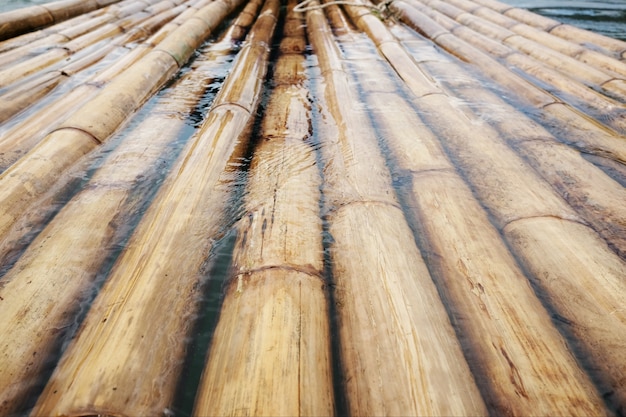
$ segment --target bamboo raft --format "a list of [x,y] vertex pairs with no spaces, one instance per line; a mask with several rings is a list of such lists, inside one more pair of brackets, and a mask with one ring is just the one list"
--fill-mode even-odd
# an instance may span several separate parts
[[0,415],[65,416],[213,415],[576,416],[626,416],[626,43],[574,27],[492,0],[393,0],[375,4],[364,1],[194,0],[62,0],[0,14]]

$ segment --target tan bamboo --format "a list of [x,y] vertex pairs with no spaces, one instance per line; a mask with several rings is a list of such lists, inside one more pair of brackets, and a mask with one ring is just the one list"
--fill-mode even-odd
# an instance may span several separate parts
[[59,175],[84,155],[92,150],[105,140],[149,97],[176,73],[180,65],[189,58],[193,51],[232,10],[240,4],[242,0],[216,0],[198,11],[164,39],[151,51],[145,55],[112,81],[93,98],[75,112],[22,158],[0,175],[0,205],[4,208],[0,220],[0,236],[4,235],[18,219],[26,206],[32,203],[59,179]]
[[[231,276],[196,399],[195,416],[225,416],[244,412],[249,415],[295,416],[299,415],[328,416],[334,414],[328,297],[323,265],[322,226],[320,215],[320,189],[321,181],[314,148],[306,142],[310,139],[310,109],[307,89],[301,84],[304,77],[304,58],[299,52],[277,58],[275,80],[278,84],[272,94],[264,116],[259,145],[254,152],[246,195],[246,211],[239,223]],[[294,36],[285,36],[280,44],[290,43]],[[290,18],[291,22],[302,25],[301,19]],[[304,29],[299,27],[299,38],[303,38]],[[290,85],[282,80],[297,82]]]
[[[481,87],[465,87],[460,93],[462,97],[482,103],[490,108],[493,116],[493,122],[508,140],[559,193],[609,244],[622,258],[626,260],[626,210],[623,203],[626,199],[626,191],[623,186],[594,165],[584,160],[580,153],[567,146],[561,144],[544,128],[531,120],[496,96]],[[495,108],[502,116],[493,115]],[[451,70],[449,64],[445,68]]]
[[[378,119],[384,127],[384,135],[404,174],[409,174],[413,181],[409,206],[416,208],[420,233],[424,235],[426,252],[434,254],[429,264],[452,313],[456,317],[470,364],[492,414],[526,415],[533,413],[556,415],[583,415],[603,413],[604,406],[594,387],[565,346],[561,336],[555,327],[496,229],[491,224],[480,203],[475,200],[469,188],[455,173],[434,135],[427,130],[412,108],[387,89],[377,85],[383,71],[375,68],[376,62],[373,58],[354,72],[362,76],[371,71],[376,75],[376,82],[366,83],[372,91],[369,106],[379,106]],[[475,126],[470,128],[454,108],[442,99],[440,93],[422,97],[419,111],[443,124],[463,125],[458,131],[473,132],[471,141],[484,146],[483,132]],[[546,187],[536,180],[533,172],[518,162],[514,165],[519,176],[541,189]],[[538,213],[549,205],[547,197],[543,207],[528,201],[526,208],[531,213]],[[551,202],[560,213],[574,215],[553,197]],[[503,149],[489,151],[490,155],[502,153],[504,159],[512,153]],[[361,27],[367,24],[364,14],[356,23]],[[368,31],[371,36],[381,29],[372,26]],[[492,198],[499,194],[497,187],[492,185]],[[413,133],[411,140],[405,138],[407,130]],[[514,216],[515,207],[511,206],[509,215]],[[525,393],[520,399],[520,389]]]
[[[98,44],[97,49],[91,48],[73,56],[72,62],[60,67],[58,71],[44,71],[37,76],[28,78],[24,82],[14,84],[7,94],[0,95],[0,122],[4,121],[15,114],[36,103],[54,88],[65,81],[70,77],[101,60],[119,46],[138,41],[152,33],[187,8],[184,6],[178,6],[164,11],[142,22],[136,22],[132,30],[125,31],[122,35],[104,45]],[[23,150],[25,144],[22,140],[21,145]]]
[[[119,230],[127,227],[124,221],[139,203],[142,188],[137,186],[140,177],[142,182],[154,177],[155,163],[169,144],[185,128],[185,115],[191,112],[197,99],[210,82],[209,76],[215,65],[215,60],[202,63],[179,81],[160,104],[156,104],[148,117],[129,134],[133,140],[124,141],[107,160],[106,164],[93,176],[88,186],[67,203],[41,233],[12,269],[3,278],[0,328],[5,335],[11,335],[11,343],[0,347],[0,365],[4,371],[0,380],[0,402],[2,415],[19,412],[20,400],[28,395],[30,386],[40,382],[40,372],[62,339],[58,333],[39,332],[39,329],[62,328],[75,318],[78,306],[97,276],[98,271],[112,248]],[[209,56],[226,53],[230,47],[230,38],[208,51]],[[71,246],[71,251],[59,250]]]
[[13,116],[39,100],[55,88],[62,80],[64,76],[61,71],[48,72],[42,77],[37,78],[34,82],[27,82],[6,94],[0,95],[0,123],[4,122]]
[[[179,27],[181,23],[192,16],[197,10],[195,6],[188,8],[160,29],[153,36],[137,47],[129,51],[125,48],[118,47],[117,51],[126,55],[114,61],[105,69],[91,77],[82,84],[68,93],[51,102],[43,109],[27,117],[21,116],[22,120],[17,124],[0,133],[0,172],[2,172],[33,147],[46,135],[58,127],[66,117],[85,103],[114,78],[153,49],[154,45],[158,43]],[[146,30],[157,29],[152,24]],[[190,6],[197,2],[190,2]]]
[[275,26],[278,2],[269,2],[257,20],[248,39],[203,126],[190,143],[138,226],[127,247],[118,260],[85,319],[78,334],[66,351],[33,411],[34,415],[75,414],[157,415],[170,407],[180,373],[185,347],[197,301],[202,267],[212,244],[221,231],[234,168],[246,147],[246,134],[260,98],[269,52],[268,46]]
[[[104,39],[112,38],[115,39],[117,35],[121,35],[130,30],[133,26],[138,25],[149,18],[144,11],[145,8],[117,22],[107,23],[91,31],[85,33],[44,53],[13,65],[0,71],[0,88],[6,87],[19,80],[38,71],[56,69],[60,61],[72,56],[82,50]],[[165,3],[172,4],[166,0]],[[126,37],[132,39],[131,35]]]
[[339,126],[325,125],[321,129],[325,199],[329,232],[333,238],[330,254],[334,284],[334,297],[338,316],[339,348],[348,415],[486,415],[485,409],[446,313],[392,189],[390,175],[378,147],[375,136],[365,117],[343,103],[356,103],[355,98],[324,16],[320,9],[307,12],[307,27],[310,41],[317,55],[325,86],[317,99],[324,101],[322,120],[334,121]]
[[493,0],[473,0],[477,3],[495,10],[519,21],[538,28],[560,37],[564,39],[584,45],[593,44],[609,52],[612,52],[618,59],[623,58],[626,51],[626,42],[566,24],[560,22],[523,9],[518,8]]
[[120,0],[110,0],[106,1],[98,0],[61,0],[59,1],[41,5],[32,6],[0,14],[0,40],[7,39],[23,33],[73,17],[119,1]]
[[5,68],[11,65],[16,61],[23,59],[26,57],[37,53],[37,51],[44,50],[72,39],[72,32],[79,36],[85,33],[113,20],[114,16],[109,14],[105,14],[89,19],[84,22],[66,30],[53,33],[46,37],[9,50],[0,54],[0,58],[1,62],[0,67]]
[[[204,58],[199,59],[191,72],[182,77],[165,97],[151,109],[150,115],[128,135],[132,139],[121,143],[80,193],[73,197],[46,227],[15,265],[2,279],[3,285],[0,289],[1,311],[0,328],[4,335],[11,335],[11,343],[0,347],[0,366],[4,371],[0,380],[0,414],[13,414],[19,411],[21,401],[28,397],[30,386],[39,384],[42,367],[51,360],[53,353],[63,339],[62,335],[54,332],[40,332],[39,329],[62,328],[75,318],[81,303],[120,234],[127,226],[125,222],[141,203],[141,196],[153,187],[139,186],[155,176],[156,162],[171,141],[177,137],[186,125],[185,116],[193,110],[195,103],[210,82],[212,73],[219,62],[212,59],[231,50],[233,38],[228,36],[221,42],[211,47]],[[72,247],[72,252],[58,249]]]
[[[540,111],[540,116],[547,125],[553,126],[560,140],[589,154],[604,156],[622,163],[626,162],[626,150],[624,142],[616,132],[601,125],[596,121],[564,104],[542,89],[528,82],[512,72],[496,60],[454,35],[416,8],[410,7],[412,13],[404,15],[405,21],[448,51],[477,66],[488,76],[514,93],[517,100]],[[397,0],[391,7],[401,2]]]
[[[74,37],[90,29],[82,26],[87,22],[93,19],[93,23],[98,23],[98,17],[105,15],[119,16],[120,6],[136,1],[134,0],[122,0],[117,3],[72,18],[45,28],[29,32],[0,42],[0,52],[6,52],[20,48],[27,48],[29,44],[35,44],[39,42],[46,42],[45,39],[49,37],[53,39],[59,39],[57,35],[62,34]],[[79,32],[76,35],[74,31]]]
[[466,10],[471,7],[474,8],[471,13],[508,28],[517,34],[576,59],[593,67],[601,69],[611,75],[619,74],[620,79],[626,75],[626,64],[617,59],[612,56],[591,49],[578,43],[575,43],[529,25],[518,21],[506,15],[496,12],[491,9],[483,7],[475,8],[476,2],[469,0],[454,0],[454,3]]
[[[433,9],[429,15],[453,34],[497,58],[503,59],[509,64],[521,69],[528,74],[552,86],[551,91],[561,99],[566,100],[575,106],[593,114],[596,119],[621,133],[626,133],[626,123],[621,116],[626,108],[624,104],[610,98],[567,76],[548,67],[533,58],[519,52],[454,21],[444,15],[437,15]],[[391,7],[399,12],[407,15],[406,19],[413,19],[410,15],[413,8],[402,2],[397,2]],[[419,17],[415,17],[414,21],[419,21]],[[574,96],[580,100],[573,100]]]
[[[626,300],[626,287],[623,277],[626,272],[624,247],[626,216],[622,201],[626,198],[624,188],[569,148],[559,144],[543,128],[528,120],[492,94],[475,87],[471,87],[462,92],[461,98],[489,105],[484,111],[490,113],[490,118],[541,175],[610,243],[612,248],[622,256],[622,261],[613,255],[604,242],[580,224],[541,217],[516,221],[506,226],[504,230],[509,242],[531,273],[530,277],[544,292],[560,318],[564,332],[575,340],[574,344],[582,353],[582,361],[591,371],[592,376],[604,394],[605,399],[616,411],[625,405],[626,398],[623,394],[626,382],[622,376],[626,373],[624,351],[620,347],[626,344],[626,315],[622,306]],[[437,66],[433,71],[453,68],[446,62],[445,67]],[[453,81],[463,75],[459,74],[448,78]]]
[[[494,12],[489,17],[491,21],[457,8],[448,3],[437,0],[418,0],[422,3],[435,8],[474,30],[526,54],[572,78],[604,88],[608,91],[619,96],[626,102],[626,82],[622,73],[626,73],[626,66],[619,61],[609,62],[601,62],[605,66],[610,66],[609,70],[602,71],[596,68],[601,64],[597,59],[591,62],[597,65],[589,65],[589,61],[594,54],[583,54],[583,50],[572,52],[576,58],[561,53],[565,47],[560,48],[553,42],[547,42],[547,46],[527,37],[529,33],[518,26],[507,28],[492,22],[498,17],[505,18],[504,16]],[[467,4],[464,0],[454,0],[455,3]],[[474,4],[469,2],[468,8]],[[583,55],[589,58],[584,60]],[[619,75],[614,71],[620,71]],[[499,22],[503,25],[507,23]]]
[[[461,114],[451,104],[445,104],[444,94],[434,94],[420,98],[417,102],[419,111],[440,137],[448,153],[452,155],[484,205],[489,209],[498,228],[502,229],[509,244],[513,245],[515,255],[526,259],[525,269],[540,273],[533,275],[534,281],[541,281],[546,276],[553,275],[565,277],[581,287],[592,286],[599,275],[607,285],[596,288],[594,294],[572,293],[561,296],[571,299],[582,298],[580,315],[573,322],[588,328],[593,316],[585,306],[589,298],[603,301],[595,305],[606,314],[615,315],[623,305],[625,294],[623,277],[626,272],[626,265],[588,226],[581,227],[577,218],[558,196],[509,148],[504,145],[499,137],[488,127],[469,121],[474,117],[467,118],[468,112]],[[622,328],[625,323],[619,318],[606,324],[598,324],[601,330],[591,329],[587,335],[581,338],[588,347],[606,342],[605,333],[619,335],[596,350],[592,354],[602,356],[605,363],[615,364],[614,359],[623,364],[622,350],[614,348],[625,343],[619,339],[626,333]],[[608,387],[616,392],[609,402],[617,409],[623,406],[623,381],[614,377],[617,372],[607,369],[592,377],[597,381],[601,381],[602,388]],[[512,243],[513,237],[506,230],[512,224],[516,225],[517,234],[546,243],[540,258],[520,254],[528,249],[524,246]],[[553,232],[555,242],[563,241],[562,236],[568,236],[569,248],[567,253],[587,252],[593,255],[581,260],[563,263],[564,256],[562,248],[550,249],[547,244]],[[554,220],[555,226],[544,231],[534,226],[533,218],[542,223]],[[551,293],[558,290],[548,284],[541,287],[548,297],[559,297]],[[472,140],[467,140],[467,132],[473,132]],[[558,265],[558,269],[550,269]]]

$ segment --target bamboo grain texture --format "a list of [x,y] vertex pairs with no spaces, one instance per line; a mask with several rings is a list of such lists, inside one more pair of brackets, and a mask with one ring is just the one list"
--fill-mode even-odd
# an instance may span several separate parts
[[[486,217],[481,217],[482,210],[461,178],[453,176],[453,166],[445,161],[444,151],[439,149],[432,133],[423,130],[418,136],[430,152],[419,152],[424,156],[399,163],[400,167],[412,172],[413,188],[410,197],[419,229],[424,235],[426,252],[433,255],[431,270],[440,281],[440,290],[456,310],[454,314],[462,321],[460,337],[468,344],[466,355],[482,357],[477,363],[496,365],[500,355],[517,358],[502,368],[476,369],[473,373],[482,383],[493,384],[486,400],[500,414],[526,415],[541,407],[541,413],[566,415],[598,413],[603,407],[589,380],[583,376],[573,358],[565,351],[558,354],[554,346],[563,344],[556,329],[550,325],[535,334],[536,328],[549,321],[549,316],[542,309],[528,283],[518,279],[524,275]],[[391,103],[396,112],[384,112],[379,108],[381,123],[390,130],[411,126],[412,131],[420,131],[421,122],[401,114],[412,114],[411,107],[378,92],[371,101],[372,108],[377,103]],[[395,133],[389,132],[386,136],[393,154],[405,154],[406,141],[395,143],[402,135],[397,129]],[[419,110],[433,116],[440,113],[449,116],[455,110],[436,100],[443,111],[431,105]],[[514,315],[515,308],[525,301],[535,305],[522,308],[539,314],[535,319],[525,313],[523,321]],[[542,346],[536,343],[541,333],[545,339],[551,333],[555,340]],[[554,384],[550,401],[542,404],[541,400],[550,384]],[[553,363],[560,363],[551,371],[538,371],[536,367],[542,362],[539,358],[546,358],[542,365],[550,369]],[[439,261],[437,255],[451,249],[453,253],[446,257],[446,261]],[[504,329],[499,326],[505,322],[509,323],[504,327],[514,329],[510,336],[503,336]],[[528,402],[525,407],[518,397],[522,386]],[[544,379],[546,375],[554,375],[569,368],[569,373],[556,378]],[[473,142],[480,142],[478,130],[474,128]],[[433,94],[420,99],[424,101],[442,96]],[[458,284],[469,282],[470,291]],[[479,262],[482,256],[489,260],[484,263]],[[496,276],[497,280],[489,281],[485,278]],[[574,399],[583,401],[573,406]],[[520,409],[511,410],[513,403]],[[442,120],[439,125],[451,125]],[[486,341],[491,333],[493,339]],[[510,355],[509,350],[518,352]],[[432,160],[424,155],[432,155]],[[516,283],[524,283],[519,288]],[[490,299],[491,294],[499,294]],[[510,291],[511,299],[506,295]],[[453,226],[448,229],[445,224]]]
[[[327,103],[329,115],[339,126],[346,126],[348,133],[334,132],[335,126],[328,126],[322,153],[326,163],[329,230],[333,238],[331,257],[340,330],[341,356],[349,414],[357,415],[434,415],[451,414],[480,415],[485,413],[484,406],[469,376],[467,365],[443,312],[443,307],[392,190],[390,176],[375,142],[372,130],[360,114],[341,107],[339,100],[355,94],[348,89],[349,83],[340,61],[337,47],[330,38],[330,30],[319,12],[313,11],[307,14],[307,25],[314,50],[324,58],[319,61],[327,88],[323,92]],[[446,369],[456,378],[442,380],[431,369]],[[406,331],[412,327],[421,329],[416,335]],[[425,375],[420,381],[414,378],[415,373]],[[376,349],[365,349],[375,343]],[[381,386],[379,380],[389,381]],[[392,360],[402,357],[403,361]]]
[[310,2],[295,11],[296,0],[62,0],[0,14],[0,415],[235,416],[239,415],[622,416],[626,407],[626,66],[626,42],[583,30],[496,0],[421,0]]
[[[282,54],[278,59],[274,76],[277,86],[273,89],[261,130],[261,142],[254,152],[246,196],[246,212],[240,221],[226,294],[194,409],[194,415],[333,415],[334,409],[327,285],[323,272],[322,223],[320,216],[321,178],[310,136],[309,125],[310,114],[305,85],[304,58],[301,51]],[[304,38],[303,19],[288,15],[289,26],[295,27],[281,40],[281,49],[295,40]]]
[[[261,42],[269,42],[275,25],[277,2],[271,2],[264,7],[252,30],[260,40],[250,40],[242,50],[234,67],[238,74],[251,81],[241,88],[235,75],[230,78],[230,87],[225,87],[215,101],[211,112],[198,137],[192,140],[178,166],[172,170],[180,174],[163,187],[133,236],[137,244],[130,243],[131,250],[124,252],[87,317],[77,337],[44,390],[33,413],[44,415],[81,412],[143,415],[163,413],[171,404],[180,370],[185,336],[190,330],[187,318],[192,314],[200,278],[202,261],[219,231],[220,212],[227,199],[228,187],[214,188],[224,178],[226,165],[233,162],[244,147],[248,120],[258,101],[268,50]],[[168,299],[173,301],[168,310],[174,313],[167,324],[154,321]],[[190,179],[204,176],[203,186],[197,192],[189,192]],[[77,371],[87,381],[101,380],[101,388],[94,390],[90,384],[77,384]],[[169,252],[173,263],[146,262],[146,257],[162,257]],[[105,358],[109,366],[84,369],[85,360],[96,363]],[[198,164],[195,158],[214,158],[217,164]],[[189,232],[197,228],[204,230],[206,234],[189,239]],[[138,393],[129,405],[126,395],[132,391]],[[162,337],[146,337],[146,324],[152,327],[151,334]],[[242,98],[250,99],[247,109],[241,108]],[[73,351],[86,353],[87,359],[69,353]],[[110,302],[120,297],[126,300],[120,305]],[[180,277],[173,288],[169,277]],[[132,279],[128,280],[128,268],[134,268]],[[178,333],[177,342],[171,343],[169,338]],[[134,371],[124,365],[134,363]],[[160,398],[155,403],[151,391]],[[124,329],[115,323],[127,323]],[[162,361],[168,362],[165,373]],[[186,269],[180,271],[181,260]],[[206,213],[213,213],[208,221]],[[154,360],[157,354],[162,360]]]
[[[21,257],[13,269],[3,277],[3,285],[0,289],[4,302],[0,307],[0,314],[8,319],[0,324],[3,333],[19,335],[22,345],[3,346],[1,354],[3,377],[0,381],[1,402],[5,411],[18,408],[19,400],[26,397],[30,391],[20,381],[31,381],[35,385],[44,363],[54,356],[54,349],[62,339],[55,333],[39,333],[40,328],[63,328],[70,325],[68,321],[75,313],[68,309],[78,298],[83,300],[98,277],[98,272],[123,235],[122,230],[130,228],[133,210],[142,205],[140,195],[149,193],[149,187],[140,185],[154,180],[158,175],[154,168],[185,126],[184,117],[191,112],[210,81],[206,76],[215,71],[216,60],[208,60],[179,81],[179,90],[188,85],[182,94],[175,89],[154,106],[149,116],[133,130],[134,141],[122,144],[108,159],[108,163],[91,178],[89,187],[66,204]],[[207,55],[213,58],[230,50],[233,39],[229,37],[209,50]],[[50,249],[61,246],[76,248],[72,253],[60,258]],[[63,297],[51,298],[47,295],[55,288],[64,288]],[[28,299],[28,307],[18,301],[22,296]],[[3,253],[1,258],[6,260],[7,254]],[[33,361],[35,355],[39,360]]]

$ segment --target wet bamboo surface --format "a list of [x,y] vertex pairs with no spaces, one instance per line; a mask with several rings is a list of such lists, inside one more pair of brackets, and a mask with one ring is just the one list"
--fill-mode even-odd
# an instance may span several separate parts
[[342,4],[309,2],[298,12],[295,0],[63,0],[0,14],[0,335],[0,415],[210,415],[583,416],[626,416],[626,63],[626,43],[566,25],[493,0],[396,0],[376,6],[363,0]]

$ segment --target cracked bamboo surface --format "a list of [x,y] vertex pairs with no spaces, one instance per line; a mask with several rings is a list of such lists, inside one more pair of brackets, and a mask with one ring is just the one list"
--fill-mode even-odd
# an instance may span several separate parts
[[[0,16],[22,32],[0,41],[0,337],[0,414],[35,415],[504,415],[623,415],[626,409],[626,175],[624,43],[578,29],[493,0],[396,0],[375,12],[365,0],[295,13],[293,1],[159,0],[86,1],[80,12],[73,0]],[[29,28],[16,17],[32,15]]]

